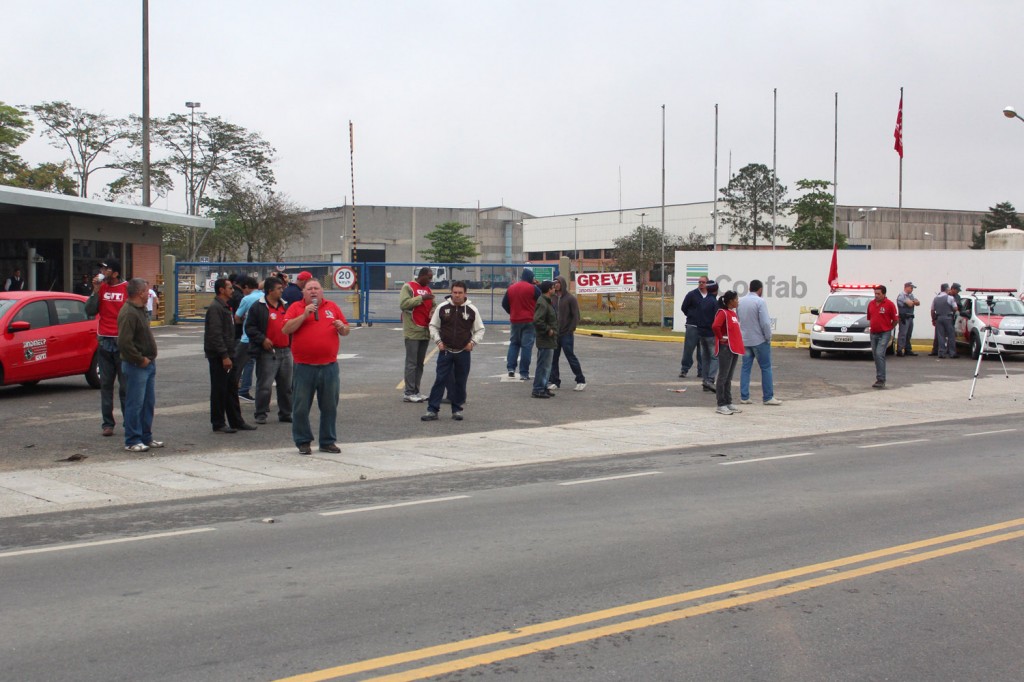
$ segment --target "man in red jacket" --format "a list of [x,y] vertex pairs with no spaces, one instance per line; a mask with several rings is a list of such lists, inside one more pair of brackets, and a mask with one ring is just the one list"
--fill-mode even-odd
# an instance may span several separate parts
[[874,299],[867,305],[867,317],[870,328],[870,341],[876,369],[876,381],[872,387],[878,389],[884,389],[886,382],[886,352],[890,344],[893,330],[896,326],[899,319],[897,309],[893,301],[886,298],[887,288],[883,285],[877,285],[874,289]]
[[534,273],[530,268],[524,268],[520,280],[510,286],[502,299],[502,307],[510,315],[510,344],[507,356],[508,377],[515,378],[517,359],[520,379],[525,381],[530,379],[529,371],[532,351],[535,341],[535,332],[533,321],[537,300],[541,294],[539,289],[534,283]]
[[100,272],[93,280],[93,292],[86,304],[86,313],[97,318],[98,349],[97,350],[99,373],[101,381],[100,390],[101,404],[102,436],[113,436],[115,424],[113,413],[113,385],[117,379],[122,416],[124,415],[126,386],[122,371],[121,360],[118,344],[118,315],[128,299],[127,292],[127,283],[121,280],[121,263],[116,259],[111,258],[100,264]]

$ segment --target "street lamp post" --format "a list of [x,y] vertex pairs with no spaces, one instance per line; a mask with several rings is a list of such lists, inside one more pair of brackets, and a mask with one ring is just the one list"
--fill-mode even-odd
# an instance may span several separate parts
[[1024,122],[1024,118],[1017,112],[1013,106],[1008,106],[1003,109],[1003,113],[1006,117],[1011,119],[1016,118]]
[[579,262],[578,245],[577,236],[578,228],[578,224],[579,218],[574,216],[573,220],[574,224],[574,252],[573,256],[576,263],[576,271],[579,272],[580,268]]
[[862,214],[864,218],[865,222],[865,239],[870,239],[869,228],[869,217],[871,212],[877,211],[877,207],[873,207],[869,209],[862,208],[858,208],[858,212]]
[[189,205],[189,215],[197,215],[197,208],[195,200],[194,159],[195,143],[195,109],[201,106],[201,102],[186,101],[185,106],[190,109],[190,146],[189,169],[188,185]]

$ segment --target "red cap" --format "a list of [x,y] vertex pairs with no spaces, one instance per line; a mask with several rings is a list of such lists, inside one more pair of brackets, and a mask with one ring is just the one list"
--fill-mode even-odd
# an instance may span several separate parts
[[298,275],[296,279],[300,282],[308,280],[313,278],[313,276],[310,272],[306,271],[301,271]]

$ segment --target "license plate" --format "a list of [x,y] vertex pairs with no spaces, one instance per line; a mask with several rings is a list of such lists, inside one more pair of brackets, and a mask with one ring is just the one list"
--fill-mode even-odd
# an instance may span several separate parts
[[1014,339],[1009,339],[1009,343],[1012,345],[1017,346],[1024,345],[1024,338],[1012,338]]
[[838,343],[853,343],[853,337],[848,335],[836,335],[833,340]]

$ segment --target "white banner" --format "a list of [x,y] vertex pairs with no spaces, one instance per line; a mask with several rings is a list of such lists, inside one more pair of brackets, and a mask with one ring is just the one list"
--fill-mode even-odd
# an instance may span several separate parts
[[576,277],[576,294],[601,294],[627,292],[637,292],[637,278],[635,272],[606,272],[604,273],[578,273]]

